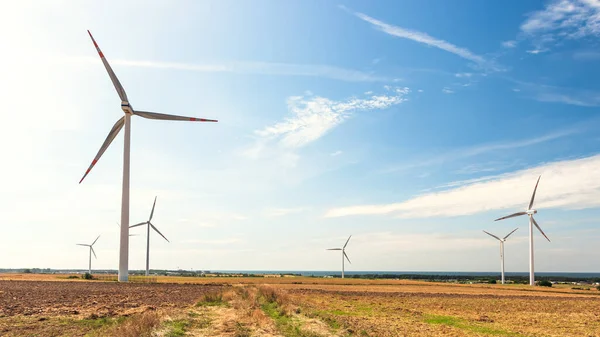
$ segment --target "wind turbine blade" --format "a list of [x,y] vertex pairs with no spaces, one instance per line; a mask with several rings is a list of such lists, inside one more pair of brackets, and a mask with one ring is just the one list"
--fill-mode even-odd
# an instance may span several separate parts
[[154,211],[157,197],[155,195],[155,198],[151,212],[150,217],[148,221],[151,221],[153,216]]
[[508,238],[511,234],[515,232],[518,228],[516,228],[508,234],[503,238],[504,240]]
[[131,228],[141,226],[146,224],[149,222],[145,221],[147,222],[143,222],[133,225],[132,225],[128,228]]
[[120,223],[118,222],[116,222],[119,227],[120,227]]
[[97,257],[95,251],[94,251],[92,246],[90,246],[90,248],[95,258],[97,259]]
[[483,232],[495,238],[496,238],[496,239],[501,241],[502,240],[498,237],[484,230],[483,231]]
[[81,183],[85,178],[109,146],[114,139],[118,134],[122,128],[124,124],[125,117],[123,116],[115,123],[104,142],[98,152],[91,164],[81,179],[79,183]]
[[216,120],[201,118],[189,117],[173,115],[159,113],[143,111],[136,111],[138,110],[132,112],[134,114],[144,118],[162,120],[185,121],[208,122],[219,122]]
[[328,250],[336,250],[334,251],[342,250],[342,248],[332,248],[330,249],[325,249]]
[[90,246],[93,246],[97,241],[99,239],[100,235],[99,235]]
[[345,250],[343,253],[349,263],[351,264],[351,262],[348,256],[345,252]]
[[89,247],[91,245],[85,244],[75,244],[77,245]]
[[533,206],[536,193],[537,187],[538,187],[539,181],[541,177],[541,175],[539,176],[534,189],[531,200],[528,207],[528,210],[531,210]]
[[497,221],[518,216],[526,215],[528,213],[524,212],[520,212],[516,213],[506,216],[496,219],[493,221]]
[[349,241],[352,236],[353,235],[350,235],[345,244],[343,247],[343,248],[347,248],[346,247]]
[[159,234],[168,242],[170,242],[155,226],[150,223],[149,223],[152,228]]
[[104,56],[95,40],[92,35],[88,29],[88,32],[101,59],[118,94],[122,102],[123,101],[128,101],[128,99],[124,89],[115,74],[108,62]]
[[541,228],[533,217],[533,215],[531,218],[533,222],[533,223],[545,238],[550,242],[550,240],[542,230]]

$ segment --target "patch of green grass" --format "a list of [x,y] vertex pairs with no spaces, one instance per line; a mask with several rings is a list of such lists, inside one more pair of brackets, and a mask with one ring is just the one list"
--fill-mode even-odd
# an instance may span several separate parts
[[261,309],[274,321],[277,328],[284,336],[289,337],[320,337],[320,335],[308,331],[302,330],[300,324],[297,320],[290,316],[286,315],[285,311],[280,308],[276,302],[266,302],[261,305]]
[[450,326],[469,331],[484,334],[502,336],[522,336],[521,334],[504,330],[496,329],[492,327],[480,325],[475,324],[463,319],[456,317],[452,316],[434,315],[425,315],[424,321],[429,324],[438,324]]
[[120,324],[127,318],[125,317],[115,317],[117,318],[109,317],[100,317],[102,318],[73,320],[74,319],[61,319],[59,324],[66,325],[76,325],[84,327],[90,329],[97,329],[109,326],[112,326]]
[[189,321],[182,319],[178,319],[180,320],[175,320],[164,323],[169,330],[165,335],[167,337],[175,337],[184,336],[187,330],[190,325]]

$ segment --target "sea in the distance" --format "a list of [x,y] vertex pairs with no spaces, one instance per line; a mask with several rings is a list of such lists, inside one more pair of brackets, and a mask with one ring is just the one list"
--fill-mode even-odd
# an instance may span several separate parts
[[[496,276],[501,272],[459,272],[437,271],[345,271],[345,275],[351,276],[354,275],[419,275],[462,276],[473,276],[477,277]],[[331,275],[340,275],[342,271],[293,271],[271,270],[211,270],[211,272],[238,274],[298,274],[304,276],[312,276],[321,277]],[[600,277],[600,272],[535,272],[536,276],[547,277],[555,277],[578,278],[587,279]],[[515,276],[528,276],[530,272],[505,272],[506,277]]]

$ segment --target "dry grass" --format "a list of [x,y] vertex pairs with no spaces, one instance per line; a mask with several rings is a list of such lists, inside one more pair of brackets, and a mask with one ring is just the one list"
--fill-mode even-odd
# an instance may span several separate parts
[[107,336],[134,337],[148,337],[152,336],[152,332],[161,324],[161,317],[159,313],[155,312],[146,312],[134,316],[126,320],[121,324],[112,329],[105,334]]
[[[161,307],[154,313],[135,315],[99,330],[95,322],[85,322],[86,326],[69,319],[63,329],[67,336],[72,331],[99,331],[108,333],[98,335],[142,336],[165,326],[163,314],[173,317],[172,322],[191,322],[185,335],[202,336],[399,336],[600,336],[600,297],[597,290],[582,291],[565,288],[546,288],[517,285],[464,285],[423,282],[417,281],[298,278],[210,278],[160,277],[156,280],[161,283],[230,284],[234,286],[217,289],[200,286],[197,293],[201,303],[217,304],[196,306],[190,304],[184,308]],[[36,321],[37,317],[19,315],[0,319],[0,335],[11,335],[11,330],[17,323],[23,326],[22,332],[56,321],[55,327],[59,327],[58,318],[52,318],[41,323]],[[13,276],[22,280],[50,279],[61,281],[54,275],[40,275],[25,274]],[[185,287],[198,288],[194,286],[165,285],[137,285],[131,288],[148,287]],[[180,317],[177,310],[189,310],[195,317]],[[63,283],[40,282],[36,287],[48,288],[48,283],[64,287]],[[88,286],[74,282],[69,288],[76,286]],[[113,283],[118,289],[129,289]],[[204,288],[212,290],[205,294]],[[110,286],[99,281],[99,285]],[[174,291],[169,298],[178,294]],[[12,336],[21,335],[15,331]],[[202,323],[193,323],[201,319]]]

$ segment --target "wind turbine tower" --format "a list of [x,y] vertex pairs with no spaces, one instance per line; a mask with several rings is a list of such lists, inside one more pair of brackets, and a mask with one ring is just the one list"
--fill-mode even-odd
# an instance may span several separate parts
[[342,257],[342,269],[341,278],[343,279],[345,275],[344,274],[344,266],[345,262],[344,259],[347,259],[350,264],[351,262],[345,251],[345,249],[352,235],[351,234],[342,248],[336,248],[326,249],[329,250],[334,250],[343,252],[342,253],[341,259]]
[[527,215],[529,218],[529,243],[530,249],[529,254],[530,262],[529,266],[530,272],[530,285],[533,286],[535,285],[534,265],[534,251],[533,228],[533,224],[537,228],[544,237],[550,242],[550,240],[542,230],[534,218],[533,215],[537,213],[537,210],[533,208],[534,201],[537,189],[541,176],[540,174],[537,181],[529,204],[526,211],[516,213],[496,219],[496,221],[518,216]]
[[147,240],[146,261],[146,270],[145,275],[149,277],[149,253],[150,249],[149,244],[150,232],[150,228],[151,228],[164,238],[168,243],[169,241],[151,222],[153,215],[156,203],[156,196],[155,198],[150,215],[148,221],[143,222],[130,226],[130,228],[136,227],[144,225],[147,225]]
[[508,237],[518,229],[519,228],[516,228],[504,237],[502,239],[484,230],[483,232],[497,239],[500,243],[500,249],[501,269],[501,282],[504,286],[505,282],[505,278],[504,257],[504,243]]
[[93,242],[92,244],[75,244],[77,245],[89,247],[89,264],[88,273],[91,274],[91,260],[92,252],[95,258],[97,258],[97,257],[94,250],[93,249],[93,245],[96,243],[100,236],[98,236]]
[[121,101],[121,108],[124,114],[113,126],[97,154],[81,179],[79,183],[82,182],[123,127],[125,127],[123,161],[122,196],[121,211],[121,220],[119,262],[118,278],[119,282],[128,282],[128,277],[129,222],[130,178],[130,150],[131,128],[131,117],[134,115],[149,119],[179,121],[206,122],[217,122],[217,120],[173,115],[137,110],[134,110],[130,103],[125,91],[98,45],[91,34],[88,29],[89,35],[114,86]]

